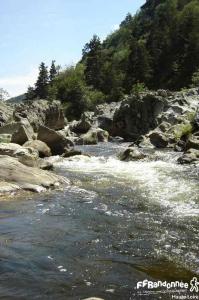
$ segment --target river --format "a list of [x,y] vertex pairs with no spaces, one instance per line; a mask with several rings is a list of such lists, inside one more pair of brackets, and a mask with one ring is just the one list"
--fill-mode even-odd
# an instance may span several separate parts
[[82,299],[93,296],[102,298],[106,300],[147,299],[172,299],[172,293],[165,294],[160,292],[148,295],[143,291],[142,295],[135,289],[137,282],[145,279],[152,280],[176,280],[189,281],[195,275],[199,274],[199,201],[198,168],[191,166],[183,166],[176,163],[179,154],[169,151],[157,151],[150,154],[150,159],[134,162],[122,162],[118,160],[116,154],[126,147],[125,143],[120,145],[107,143],[94,146],[79,147],[92,156],[78,156],[67,159],[54,157],[55,172],[67,177],[71,180],[71,186],[58,191],[54,191],[42,194],[25,193],[19,196],[15,195],[0,198],[0,300],[15,299],[24,300],[31,299],[73,300]]

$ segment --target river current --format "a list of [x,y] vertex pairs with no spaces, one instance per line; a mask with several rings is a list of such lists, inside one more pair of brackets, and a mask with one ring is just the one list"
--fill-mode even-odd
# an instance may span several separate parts
[[199,198],[198,169],[193,166],[183,166],[177,164],[178,153],[167,151],[150,151],[149,158],[143,161],[131,162],[122,162],[117,159],[117,153],[127,147],[123,144],[102,144],[95,146],[84,146],[79,148],[91,156],[77,156],[66,159],[58,157],[52,157],[56,172],[70,179],[71,185],[60,190],[39,194],[12,195],[0,198],[0,299],[25,300],[29,299],[76,300],[93,296],[102,298],[106,300],[155,299],[172,299],[172,292],[159,291],[149,294],[145,291],[139,291],[135,289],[138,281],[149,280],[183,281],[188,282],[195,276],[199,276]]

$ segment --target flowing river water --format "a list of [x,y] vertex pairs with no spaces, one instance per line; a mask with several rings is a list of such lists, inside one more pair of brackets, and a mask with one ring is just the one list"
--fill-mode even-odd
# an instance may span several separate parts
[[147,299],[172,299],[171,293],[166,293],[141,294],[135,289],[137,282],[146,279],[154,281],[161,280],[173,281],[177,280],[188,281],[199,274],[199,200],[198,169],[193,166],[182,166],[175,163],[179,154],[168,151],[157,151],[150,154],[150,159],[134,162],[122,162],[118,160],[116,154],[127,146],[107,143],[94,146],[85,146],[81,148],[92,156],[78,156],[67,159],[54,157],[55,172],[67,177],[71,180],[71,187],[65,187],[61,190],[42,194],[26,194],[18,196],[0,197],[0,300],[17,299],[22,300],[31,299],[73,300],[82,299],[93,296],[102,298],[106,300]]

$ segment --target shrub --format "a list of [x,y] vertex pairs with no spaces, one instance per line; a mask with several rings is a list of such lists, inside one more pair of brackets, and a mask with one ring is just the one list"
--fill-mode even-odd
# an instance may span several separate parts
[[135,84],[134,84],[131,91],[131,94],[138,96],[139,96],[139,94],[147,91],[148,90],[144,83],[139,83],[139,82]]
[[177,141],[181,139],[184,136],[190,136],[188,135],[192,134],[193,128],[192,124],[190,122],[186,122],[186,123],[179,124],[175,126],[174,133],[175,138]]

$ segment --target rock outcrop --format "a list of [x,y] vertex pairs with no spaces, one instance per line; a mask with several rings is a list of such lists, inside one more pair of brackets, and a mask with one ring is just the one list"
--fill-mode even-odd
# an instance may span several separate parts
[[37,161],[39,157],[38,151],[32,148],[29,148],[23,147],[17,144],[11,143],[1,143],[0,146],[0,155],[7,155],[16,158],[22,163],[28,166],[35,167],[37,167]]
[[141,95],[139,97],[134,95],[129,97],[121,103],[119,109],[115,112],[113,120],[113,125],[111,134],[115,136],[119,136],[123,137],[127,140],[135,140],[141,135],[145,134],[158,126],[157,117],[163,110],[166,104],[165,98],[155,93],[149,93]]
[[16,143],[20,145],[22,145],[27,141],[33,140],[35,137],[35,135],[32,127],[27,119],[24,119],[18,122],[12,122],[0,127],[0,134],[10,134],[11,136],[11,141],[12,143]]
[[0,187],[3,186],[2,191],[18,190],[22,189],[37,192],[45,191],[46,189],[58,187],[60,184],[69,184],[68,180],[62,177],[56,175],[50,172],[46,171],[36,168],[26,166],[18,161],[17,159],[6,155],[2,156],[0,154]]
[[44,126],[40,126],[38,130],[38,134],[37,139],[47,144],[49,148],[50,148],[53,155],[60,155],[64,153],[65,151],[65,149],[67,149],[74,146],[74,145],[71,140],[66,138],[64,135],[59,132],[57,132],[54,130]]
[[26,142],[23,146],[25,147],[29,147],[34,149],[38,151],[39,155],[39,157],[41,157],[42,158],[51,156],[51,151],[49,147],[48,148],[47,144],[39,140],[33,140],[35,141],[30,141]]
[[96,124],[96,126],[104,130],[110,132],[108,133],[112,134],[113,124],[114,115],[115,113],[119,108],[121,104],[121,102],[114,102],[107,104],[108,103],[101,104],[97,106],[94,112],[94,121]]
[[65,124],[65,120],[64,113],[61,107],[61,102],[57,101],[50,102],[46,100],[33,100],[35,101],[30,101],[22,103],[15,108],[13,115],[15,121],[19,121],[25,118],[29,121],[35,132],[39,131],[38,130],[40,125],[43,125],[50,128],[50,129],[59,130],[64,128]]
[[91,112],[84,112],[81,117],[81,119],[77,122],[73,122],[73,124],[70,128],[72,129],[70,130],[78,134],[82,134],[87,133],[92,126],[93,118],[92,120],[93,113]]
[[153,131],[147,135],[149,137],[151,144],[155,146],[157,148],[165,148],[167,147],[169,142],[168,139],[165,134],[161,133],[162,132],[155,130],[157,131]]
[[7,123],[8,122],[12,120],[13,110],[12,106],[9,105],[1,101],[0,104],[0,127]]
[[130,147],[128,148],[124,151],[120,153],[119,154],[118,156],[121,161],[131,161],[140,160],[146,158],[146,155],[139,149],[135,147]]
[[76,142],[76,144],[81,145],[94,145],[98,143],[99,142],[108,142],[109,137],[109,133],[106,131],[100,128],[93,128],[90,130],[85,134],[81,135],[79,139]]
[[186,145],[186,150],[193,149],[199,150],[199,131],[198,133],[191,135],[187,138]]
[[96,145],[98,142],[97,132],[95,130],[91,130],[89,131],[85,134],[81,135],[81,136],[76,142],[76,144],[81,145]]
[[17,144],[11,143],[1,143],[0,146],[0,155],[5,155],[13,157],[17,159],[18,159],[18,161],[27,166],[40,168],[43,169],[51,170],[53,169],[53,165],[49,163],[45,160],[41,158],[39,158],[39,154],[38,149],[31,147],[27,147],[23,146],[23,147]]
[[197,128],[197,114],[196,113],[199,101],[199,89],[192,89],[185,92],[179,92],[173,93],[165,91],[148,92],[142,93],[139,95],[132,95],[123,100],[115,112],[113,117],[113,121],[110,134],[114,136],[120,136],[130,141],[136,141],[141,135],[145,135],[154,130],[169,134],[174,136],[174,132],[169,132],[170,128],[185,123],[185,128],[188,123],[194,123]]
[[184,164],[197,163],[195,162],[199,163],[199,150],[195,149],[190,149],[184,153],[178,160],[178,161],[180,164]]
[[192,135],[189,135],[186,139],[185,141],[180,141],[182,145],[181,149],[178,150],[184,150],[184,154],[178,159],[178,162],[182,164],[195,163],[199,163],[199,132],[197,132]]

